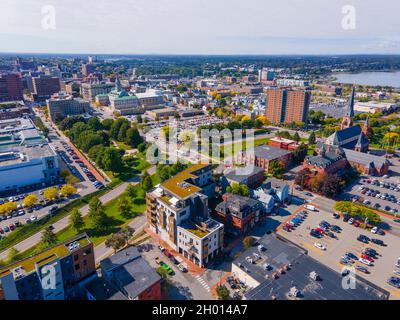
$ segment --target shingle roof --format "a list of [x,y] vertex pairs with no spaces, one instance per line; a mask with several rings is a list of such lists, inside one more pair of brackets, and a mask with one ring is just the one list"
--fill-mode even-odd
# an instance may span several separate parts
[[365,166],[369,166],[369,165],[373,164],[375,168],[379,169],[380,168],[385,164],[389,164],[388,160],[381,156],[377,156],[372,154],[364,153],[346,149],[344,150],[347,160],[348,158],[348,161],[359,163]]

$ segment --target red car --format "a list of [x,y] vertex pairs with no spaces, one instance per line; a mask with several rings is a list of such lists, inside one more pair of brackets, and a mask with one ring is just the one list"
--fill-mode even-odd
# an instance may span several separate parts
[[374,262],[374,260],[369,256],[365,254],[362,254],[361,257],[362,258],[371,262]]
[[14,224],[10,224],[9,227],[12,232],[15,228],[15,225]]
[[318,227],[318,228],[315,229],[315,231],[320,233],[323,234],[324,232],[324,230],[323,229]]
[[0,230],[0,234],[4,234],[4,231],[1,227]]
[[353,225],[355,227],[359,227],[360,226],[360,222],[356,220],[354,220]]

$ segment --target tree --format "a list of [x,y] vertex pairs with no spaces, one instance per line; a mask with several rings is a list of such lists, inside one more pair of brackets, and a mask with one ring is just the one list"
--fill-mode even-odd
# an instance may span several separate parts
[[130,128],[130,124],[126,122],[124,122],[121,126],[119,130],[118,135],[116,140],[119,141],[123,142],[126,141],[127,133],[127,132]]
[[120,151],[116,149],[111,147],[108,147],[104,149],[101,160],[102,167],[107,171],[117,172],[117,173],[122,171],[124,166],[123,165],[122,155]]
[[56,200],[58,197],[58,190],[56,188],[52,187],[45,189],[44,192],[44,197],[45,199],[50,201],[52,200]]
[[32,194],[24,198],[23,203],[25,207],[31,207],[35,204],[37,203],[38,199],[36,195]]
[[133,234],[134,234],[135,230],[135,229],[129,226],[125,226],[127,227],[123,227],[119,232],[120,236],[121,235],[125,242],[125,245],[128,245],[128,243]]
[[316,137],[314,132],[313,130],[309,136],[308,141],[310,145],[314,145],[316,142]]
[[132,213],[132,206],[129,199],[125,196],[124,196],[120,198],[118,204],[118,208],[120,215],[126,219],[130,218]]
[[78,209],[74,208],[69,218],[69,222],[73,229],[78,233],[84,228],[85,224],[82,216]]
[[248,189],[247,185],[243,184],[240,184],[239,189],[240,196],[241,195],[245,197],[248,197],[249,195],[249,187]]
[[143,142],[143,138],[141,137],[139,132],[137,128],[129,128],[126,133],[126,136],[125,143],[129,145],[134,148],[139,147],[137,146]]
[[138,123],[142,123],[143,121],[143,119],[141,115],[140,114],[136,116],[136,119]]
[[295,183],[303,188],[307,188],[307,187],[309,184],[310,177],[310,173],[309,169],[302,169],[296,174],[295,179]]
[[325,196],[331,198],[335,197],[338,193],[339,194],[345,185],[344,181],[341,179],[336,175],[328,175],[324,180],[321,189],[321,193]]
[[69,184],[66,184],[66,185],[62,187],[60,191],[61,193],[64,197],[68,197],[76,193],[77,191],[77,189],[73,186]]
[[105,212],[104,206],[98,198],[93,198],[89,203],[89,209],[88,216],[91,222],[91,225],[93,229],[97,232],[101,232],[105,230],[107,226],[107,218],[108,218]]
[[300,163],[302,163],[307,154],[308,148],[304,143],[300,143],[302,144],[296,149],[292,152],[294,161],[299,164]]
[[318,173],[317,175],[313,176],[310,180],[309,185],[310,183],[310,189],[315,192],[320,192],[323,185],[324,181],[327,177],[327,174],[323,173]]
[[165,181],[171,177],[170,170],[169,166],[163,166],[160,172],[159,171],[159,176],[161,180],[161,182],[164,182]]
[[141,186],[146,192],[150,190],[153,186],[153,184],[150,176],[147,171],[144,171],[144,172],[141,177]]
[[293,136],[293,140],[297,142],[300,142],[301,140],[300,136],[297,131],[296,131],[294,135]]
[[275,178],[282,179],[283,175],[283,174],[285,171],[283,164],[279,161],[272,161],[269,165],[268,172],[274,176]]
[[99,119],[100,118],[95,117],[91,117],[88,121],[88,123],[87,123],[91,129],[95,132],[98,131],[103,130],[103,126]]
[[4,215],[8,215],[9,214],[17,209],[17,203],[13,202],[7,202],[2,205],[0,205],[0,214]]
[[348,213],[352,212],[352,208],[353,206],[351,202],[345,201],[339,201],[335,203],[334,209],[339,212],[344,213]]
[[216,291],[219,300],[229,300],[230,296],[229,291],[225,285],[219,285],[216,287]]
[[231,188],[232,186],[232,193],[235,194],[239,194],[240,190],[240,187],[238,183],[232,183]]
[[125,243],[125,241],[122,235],[118,233],[111,235],[105,242],[105,246],[108,248],[112,248],[114,251],[114,255],[120,248],[124,247]]
[[47,226],[42,233],[41,240],[43,244],[47,247],[51,246],[57,243],[57,237],[53,230],[54,229],[53,226]]
[[251,236],[246,236],[243,240],[243,245],[245,249],[247,249],[254,245],[255,241],[255,239]]
[[15,248],[13,246],[9,251],[7,255],[7,262],[10,263],[14,262],[19,260],[20,256],[20,252]]

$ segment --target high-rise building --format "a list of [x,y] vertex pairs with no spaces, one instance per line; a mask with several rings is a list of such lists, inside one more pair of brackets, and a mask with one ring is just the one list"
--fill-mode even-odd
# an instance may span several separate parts
[[84,99],[88,101],[94,101],[96,96],[98,95],[102,95],[110,93],[115,87],[114,83],[108,82],[90,82],[86,83],[82,83],[82,93],[83,99]]
[[275,77],[275,73],[272,71],[267,69],[267,68],[263,68],[258,71],[258,81],[261,82],[269,81],[273,81]]
[[50,117],[53,122],[60,120],[67,116],[71,115],[75,115],[84,114],[88,112],[90,108],[90,103],[80,98],[74,98],[72,95],[62,92],[52,95],[50,99],[46,100],[48,110]]
[[150,230],[154,232],[172,248],[194,263],[202,267],[206,265],[223,251],[223,247],[224,225],[210,218],[208,206],[208,196],[212,195],[215,189],[215,185],[212,179],[212,169],[211,165],[201,164],[196,164],[179,173],[147,193],[146,198],[147,207],[146,212]]
[[22,100],[23,98],[23,89],[22,82],[21,78],[19,74],[11,73],[9,74],[0,75],[0,101]]
[[266,108],[265,115],[270,122],[276,124],[298,122],[307,122],[308,112],[311,96],[311,92],[307,90],[300,90],[282,89],[276,88],[276,89],[267,89]]
[[63,243],[56,245],[27,258],[13,263],[0,269],[0,300],[63,300],[76,299],[80,294],[76,284],[81,280],[96,272],[93,244],[87,235],[81,235]]
[[33,96],[35,101],[43,101],[50,98],[52,95],[59,92],[61,88],[60,80],[58,77],[54,77],[45,75],[39,75],[41,76],[32,78],[33,88]]

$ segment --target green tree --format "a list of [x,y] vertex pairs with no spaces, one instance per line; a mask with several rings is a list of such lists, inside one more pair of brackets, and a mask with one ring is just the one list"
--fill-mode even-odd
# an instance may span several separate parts
[[284,174],[285,170],[281,162],[279,161],[272,161],[269,165],[269,167],[268,172],[274,176],[275,178],[282,179]]
[[243,197],[248,197],[250,192],[249,193],[249,189],[246,185],[242,184],[239,187],[239,191],[240,195],[245,196]]
[[120,236],[121,235],[125,242],[125,245],[128,245],[129,241],[133,235],[135,231],[135,229],[129,226],[124,226],[119,232]]
[[84,228],[85,224],[82,216],[78,209],[74,208],[69,218],[69,222],[73,229],[78,233]]
[[310,145],[314,145],[316,142],[316,137],[314,132],[313,130],[309,136],[308,141]]
[[127,132],[130,128],[130,124],[126,122],[124,122],[121,126],[118,133],[117,140],[118,141],[125,142],[127,137]]
[[126,219],[130,218],[132,214],[132,206],[128,197],[124,196],[120,198],[118,204],[118,208],[120,215]]
[[150,176],[147,171],[144,171],[144,172],[141,177],[141,186],[146,192],[150,190],[153,186],[153,184]]
[[231,188],[232,186],[232,193],[235,194],[239,194],[240,190],[240,187],[238,183],[232,183]]
[[107,227],[107,217],[104,206],[98,198],[93,198],[89,203],[89,209],[88,216],[90,220],[92,228],[97,232],[101,232],[105,230]]
[[108,147],[104,149],[101,160],[102,167],[107,171],[110,171],[118,173],[118,172],[122,172],[124,167],[122,158],[122,154],[121,151],[111,147]]
[[122,235],[118,233],[112,235],[105,241],[105,245],[107,248],[111,248],[114,250],[114,254],[125,245],[125,241]]
[[293,136],[293,140],[297,142],[300,142],[301,140],[299,133],[298,134],[297,130]]
[[43,244],[47,247],[51,246],[57,243],[57,237],[55,233],[54,234],[54,230],[53,226],[47,226],[42,233],[41,240]]
[[143,140],[141,136],[137,128],[129,128],[126,133],[126,136],[125,143],[129,145],[134,148],[139,147],[137,146],[143,142]]
[[229,291],[225,285],[219,285],[216,287],[216,291],[219,300],[229,300],[230,296]]

